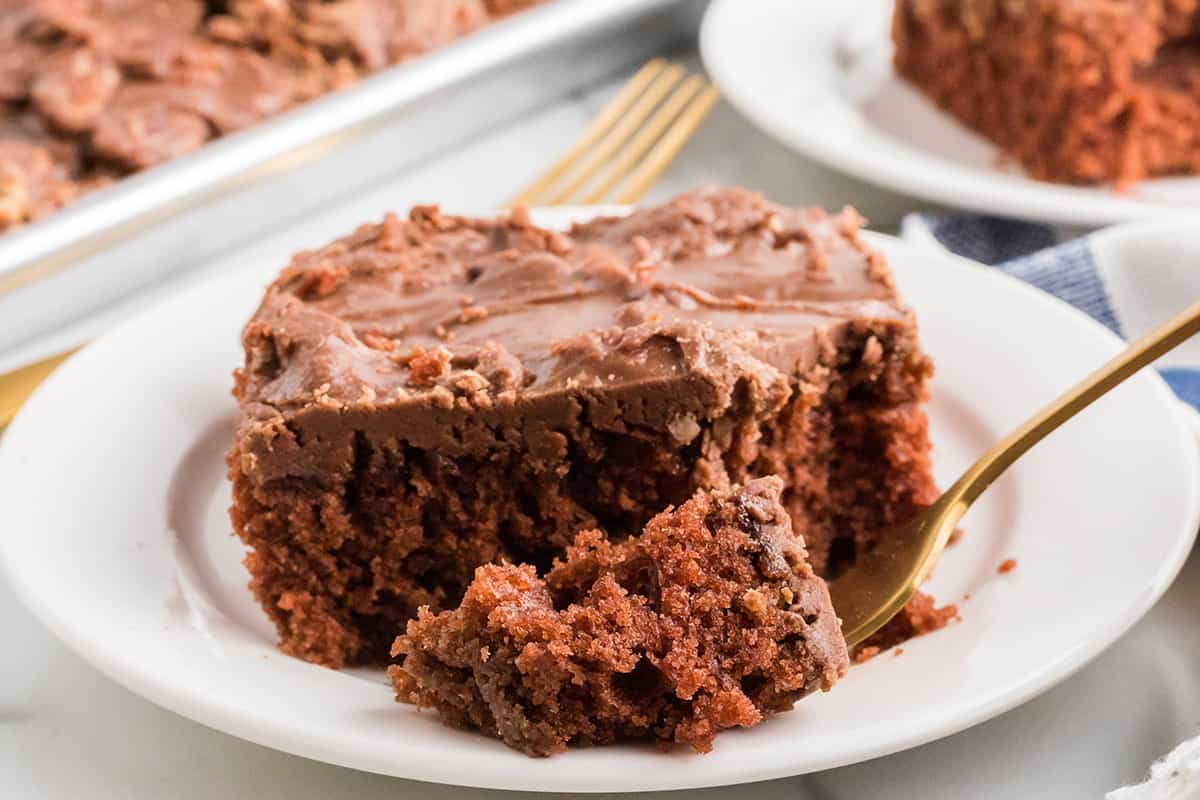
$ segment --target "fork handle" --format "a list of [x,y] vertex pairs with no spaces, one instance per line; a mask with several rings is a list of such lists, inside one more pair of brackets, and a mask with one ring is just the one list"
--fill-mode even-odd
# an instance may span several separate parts
[[41,383],[64,361],[73,354],[74,350],[54,355],[12,371],[0,375],[0,431],[12,421],[21,406]]
[[1200,300],[1165,324],[1139,339],[1111,360],[1067,391],[987,451],[972,465],[946,494],[957,495],[968,506],[1015,461],[1049,434],[1128,378],[1187,340],[1200,331]]

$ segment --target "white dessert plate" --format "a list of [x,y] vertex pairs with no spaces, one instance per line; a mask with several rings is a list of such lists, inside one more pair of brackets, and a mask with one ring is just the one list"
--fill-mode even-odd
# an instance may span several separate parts
[[[330,671],[278,653],[273,628],[252,600],[226,512],[230,497],[222,460],[236,422],[229,373],[242,359],[239,332],[280,263],[229,263],[221,277],[166,299],[82,350],[41,386],[0,442],[0,561],[19,596],[63,641],[116,681],[171,710],[233,735],[313,759],[408,778],[490,788],[559,791],[627,791],[699,787],[769,779],[857,762],[943,737],[1014,707],[1066,677],[1114,641],[1152,606],[1177,573],[1200,523],[1197,449],[1173,395],[1152,371],[1139,375],[1042,444],[990,490],[965,520],[966,537],[947,554],[929,588],[943,601],[959,603],[963,621],[854,668],[840,685],[753,729],[725,732],[708,756],[635,744],[576,750],[545,760],[533,760],[483,736],[442,726],[435,715],[395,703],[381,671]],[[1014,280],[885,236],[869,236],[890,258],[902,291],[918,312],[924,341],[938,368],[930,409],[939,481],[947,481],[999,435],[1120,348],[1122,343],[1090,319]],[[541,213],[545,225],[566,224],[567,213]],[[996,567],[1007,558],[1018,559],[1016,571],[1000,576]]]
[[1200,211],[1200,178],[1183,177],[1148,181],[1125,193],[1108,188],[1060,185],[1028,179],[1016,166],[1001,166],[996,148],[965,128],[898,77],[892,67],[890,34],[891,0],[849,0],[845,2],[797,2],[793,0],[713,0],[702,25],[700,43],[706,68],[726,99],[764,131],[807,156],[870,183],[946,205],[993,214],[1069,225],[1090,226]]

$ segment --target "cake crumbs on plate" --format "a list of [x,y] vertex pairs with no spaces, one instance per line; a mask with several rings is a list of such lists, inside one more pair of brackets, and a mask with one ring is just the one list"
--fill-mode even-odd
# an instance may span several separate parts
[[861,648],[853,655],[853,662],[857,664],[861,664],[866,662],[878,655],[881,651],[881,647],[872,645]]

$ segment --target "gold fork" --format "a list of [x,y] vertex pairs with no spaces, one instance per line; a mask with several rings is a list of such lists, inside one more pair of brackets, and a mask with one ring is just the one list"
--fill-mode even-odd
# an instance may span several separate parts
[[620,204],[632,203],[641,199],[690,138],[720,97],[717,90],[700,75],[687,76],[684,67],[655,58],[639,69],[559,160],[522,192],[510,201],[509,206],[554,206],[568,204],[595,204],[604,201]]
[[40,360],[8,373],[0,374],[0,432],[12,421],[21,405],[33,392],[59,365],[73,354],[75,349]]
[[1196,302],[1175,318],[1139,340],[1055,400],[982,455],[934,504],[915,518],[883,535],[876,548],[858,559],[854,566],[830,585],[833,604],[842,622],[843,633],[850,647],[858,645],[898,613],[927,578],[961,518],[980,495],[1021,456],[1056,429],[1137,372],[1200,331],[1200,302]]
[[[572,202],[591,204],[607,199],[615,203],[633,203],[642,197],[683,147],[719,98],[718,91],[699,75],[686,77],[684,67],[656,58],[641,67],[594,120],[565,154],[527,189],[511,201],[509,205],[561,205]],[[0,376],[0,432],[13,418],[22,404],[46,377],[72,354],[74,350],[49,357]]]

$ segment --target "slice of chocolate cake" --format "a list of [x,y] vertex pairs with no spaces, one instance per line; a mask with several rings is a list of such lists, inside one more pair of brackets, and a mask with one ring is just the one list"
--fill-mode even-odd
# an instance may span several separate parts
[[802,539],[793,532],[788,512],[779,504],[783,481],[765,477],[733,490],[701,492],[678,509],[671,509],[652,519],[641,535],[619,541],[599,530],[583,532],[542,580],[530,566],[490,565],[479,568],[459,608],[436,615],[424,608],[392,648],[402,663],[389,669],[399,699],[435,708],[451,724],[479,729],[530,755],[547,756],[574,744],[601,744],[632,737],[684,742],[705,753],[721,729],[756,725],[769,714],[790,709],[796,700],[817,689],[828,690],[845,672],[849,659],[826,585],[807,564]]
[[995,142],[1006,155],[1021,163],[1033,178],[1070,183],[1112,182],[1123,188],[1149,177],[1200,173],[1200,2],[1190,0],[898,0],[894,16],[895,63],[898,73],[965,125]]
[[492,219],[466,219],[419,207],[406,220],[392,216],[314,252],[300,253],[272,286],[244,333],[245,365],[235,377],[242,418],[229,459],[235,529],[246,543],[253,590],[279,629],[284,651],[326,665],[386,661],[390,643],[419,607],[453,608],[480,565],[508,561],[546,570],[583,529],[600,528],[615,540],[638,533],[655,514],[703,489],[724,489],[764,474],[783,479],[782,503],[807,541],[811,565],[820,576],[836,574],[883,530],[933,499],[923,401],[931,365],[920,350],[913,315],[898,300],[885,260],[861,239],[857,214],[780,208],[747,191],[723,190],[688,193],[663,206],[589,222],[564,233],[539,228],[522,211]]

